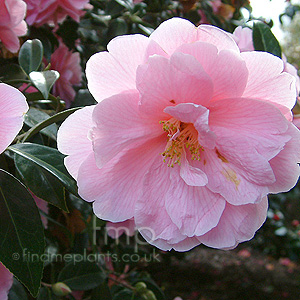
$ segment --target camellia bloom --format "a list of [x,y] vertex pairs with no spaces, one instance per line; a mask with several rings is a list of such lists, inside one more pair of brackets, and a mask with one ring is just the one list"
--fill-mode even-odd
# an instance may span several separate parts
[[4,83],[0,83],[0,154],[6,149],[16,136],[22,127],[23,125],[23,117],[28,109],[28,105],[25,96],[18,90]]
[[13,283],[13,274],[9,272],[9,270],[5,268],[3,264],[0,261],[0,299],[3,300],[7,300],[8,298],[8,293]]
[[267,194],[287,191],[295,185],[299,176],[300,142],[300,133],[291,121],[291,108],[295,105],[296,93],[294,77],[284,72],[282,60],[268,53],[254,51],[241,53],[236,43],[230,35],[214,26],[206,25],[195,26],[187,20],[174,18],[161,24],[148,38],[141,35],[134,35],[117,37],[108,44],[108,52],[100,52],[91,57],[87,64],[86,72],[90,91],[99,103],[77,111],[64,122],[58,132],[58,149],[66,155],[65,164],[69,172],[77,181],[81,198],[93,202],[94,212],[99,218],[113,222],[120,222],[134,218],[137,229],[148,242],[164,250],[175,249],[179,251],[185,251],[201,243],[211,247],[227,249],[235,247],[239,242],[250,240],[266,218],[267,205]]
[[20,47],[20,43],[18,37],[26,34],[27,30],[27,26],[24,20],[26,12],[26,3],[21,0],[0,0],[0,39],[3,44],[9,51],[13,52],[17,52]]
[[74,53],[70,51],[67,46],[62,43],[60,43],[59,47],[55,50],[51,57],[51,69],[58,71],[60,75],[59,79],[55,83],[53,87],[53,95],[58,96],[66,102],[66,107],[70,107],[71,103],[74,99],[76,93],[72,86],[80,86],[82,70],[80,64],[80,57],[79,53]]
[[84,13],[83,8],[90,8],[89,1],[87,0],[25,0],[28,6],[26,20],[29,25],[33,25],[40,26],[47,23],[50,25],[56,25],[63,22],[68,15],[76,21],[79,22],[80,18]]

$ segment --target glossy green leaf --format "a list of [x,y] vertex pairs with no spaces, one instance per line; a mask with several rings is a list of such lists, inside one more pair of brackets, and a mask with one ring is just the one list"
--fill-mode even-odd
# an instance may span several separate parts
[[[81,261],[76,263],[76,261],[70,263],[63,268],[58,277],[57,282],[64,282],[72,290],[89,290],[95,288],[104,282],[106,275],[96,264],[88,261]],[[78,260],[81,259],[83,260],[83,256],[79,254]],[[89,254],[92,255],[94,254]]]
[[[35,108],[30,108],[28,112],[26,114],[24,118],[24,123],[30,127],[33,127],[42,122],[50,118],[50,116],[46,113],[42,111]],[[52,139],[56,140],[57,132],[58,128],[56,124],[53,123],[41,130],[40,132],[46,135]]]
[[[44,252],[44,232],[38,209],[31,195],[23,184],[13,176],[4,170],[0,170],[0,238],[1,242],[0,253],[0,259],[5,266],[26,286],[33,296],[37,295],[40,285],[43,269],[43,263],[39,258]],[[35,259],[31,258],[34,254]]]
[[23,180],[29,189],[38,197],[50,203],[67,212],[68,212],[65,199],[65,192],[64,187],[58,179],[53,175],[35,163],[15,153],[15,165]]
[[255,22],[253,26],[253,32],[252,30],[253,38],[253,42],[255,50],[260,51],[264,51],[272,54],[281,58],[281,48],[279,43],[268,25],[262,22]]
[[37,71],[42,61],[43,55],[43,46],[40,40],[36,39],[32,40],[28,40],[24,43],[20,49],[19,54],[19,63],[21,67],[25,72],[25,73],[29,75],[32,71]]
[[75,111],[79,109],[80,109],[80,107],[76,107],[71,109],[65,110],[52,116],[44,121],[41,122],[37,124],[28,131],[22,140],[22,142],[24,142],[34,135],[41,131],[45,128],[54,123],[62,121]]
[[28,298],[25,290],[22,284],[15,278],[14,278],[12,287],[11,288],[9,291],[8,298],[8,300],[27,300]]
[[64,155],[57,150],[49,147],[37,144],[27,143],[20,144],[16,144],[7,148],[11,151],[36,164],[49,172],[53,175],[65,186],[67,190],[77,196],[77,188],[76,183],[73,178],[71,178],[66,169],[64,165]]
[[113,300],[128,300],[137,299],[133,297],[135,296],[134,295],[132,290],[124,289],[120,291],[113,296]]
[[21,83],[28,80],[26,75],[20,67],[19,65],[15,64],[0,64],[0,79],[2,82],[7,83],[16,87],[19,87]]
[[60,75],[57,71],[53,70],[50,70],[46,71],[38,72],[34,71],[29,74],[30,79],[37,89],[41,92],[44,97],[44,99],[48,99],[49,95],[49,93],[53,85],[60,76]]

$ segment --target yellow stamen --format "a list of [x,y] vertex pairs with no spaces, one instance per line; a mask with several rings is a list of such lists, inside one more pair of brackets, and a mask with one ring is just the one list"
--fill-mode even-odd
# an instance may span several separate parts
[[184,123],[174,118],[172,118],[167,121],[160,121],[160,124],[163,124],[163,130],[168,133],[168,141],[165,150],[162,154],[165,163],[166,161],[169,167],[174,167],[174,163],[175,164],[181,165],[182,150],[183,152],[184,147],[190,151],[192,160],[196,160],[200,161],[200,150],[204,151],[203,147],[199,144],[198,139],[198,133],[193,124],[191,123]]

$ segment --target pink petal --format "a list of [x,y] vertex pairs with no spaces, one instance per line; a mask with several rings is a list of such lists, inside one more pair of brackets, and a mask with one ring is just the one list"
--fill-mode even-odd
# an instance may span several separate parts
[[[160,197],[165,203],[166,210],[172,221],[179,229],[181,233],[189,237],[201,235],[207,232],[217,225],[225,207],[225,201],[223,197],[218,194],[213,193],[205,187],[193,187],[188,185],[174,172],[172,172],[172,178],[169,189]],[[156,193],[160,193],[159,188]]]
[[160,26],[150,35],[150,39],[155,41],[162,47],[164,51],[170,55],[182,44],[195,42],[197,39],[197,28],[189,21],[184,19],[178,18],[173,18],[160,24]]
[[4,45],[10,52],[15,53],[19,50],[20,46],[20,43],[18,38],[16,34],[11,29],[3,27],[4,28],[0,28],[0,39],[1,41]]
[[249,72],[248,82],[243,97],[254,98],[270,102],[275,105],[278,104],[282,106],[286,106],[287,108],[292,109],[296,101],[296,96],[295,78],[291,75],[283,71],[283,61],[277,57],[265,52],[245,52],[240,54],[245,61]]
[[137,148],[137,143],[141,144],[146,140],[163,134],[162,126],[158,122],[154,122],[145,114],[139,111],[139,95],[135,92],[116,95],[106,99],[96,106],[93,113],[93,119],[96,125],[96,126],[93,130],[92,136],[95,156],[98,167],[100,168],[122,150],[126,147]]
[[67,118],[59,128],[57,136],[58,150],[64,154],[68,155],[65,159],[65,165],[69,173],[76,179],[78,175],[78,171],[80,167],[83,162],[93,150],[92,146],[92,142],[89,138],[89,133],[94,125],[92,118],[92,114],[95,107],[94,105],[85,107],[75,112]]
[[117,239],[124,233],[128,236],[133,236],[135,232],[135,224],[134,219],[130,219],[123,222],[114,223],[112,222],[107,222],[106,227],[106,231],[108,235],[112,238]]
[[225,50],[230,50],[238,53],[240,52],[238,47],[236,43],[229,33],[226,32],[217,27],[203,24],[203,25],[198,26],[198,35],[197,40],[208,43],[214,45],[218,48],[218,51]]
[[267,103],[255,100],[247,99],[224,99],[213,104],[210,109],[210,127],[217,137],[217,149],[227,160],[237,166],[241,171],[245,171],[244,175],[254,182],[270,184],[274,179],[273,173],[268,163],[268,161],[279,153],[290,138],[286,133],[289,123],[275,107]]
[[125,151],[116,156],[101,169],[97,168],[93,154],[90,154],[80,167],[77,181],[79,189],[79,194],[87,201],[95,201],[93,205],[95,214],[100,218],[104,220],[108,220],[112,222],[121,222],[133,217],[136,201],[140,198],[143,184],[144,176],[152,164],[156,156],[162,160],[159,154],[163,151],[163,144],[161,139],[150,140],[146,143],[130,151]]
[[182,52],[190,55],[196,58],[211,79],[214,85],[213,99],[216,100],[231,97],[240,97],[243,93],[247,84],[248,72],[246,65],[239,53],[231,50],[222,50],[218,53],[217,47],[211,44],[200,42],[195,42],[195,43],[183,45],[177,49],[178,52]]
[[270,164],[273,170],[276,180],[276,182],[269,186],[271,193],[286,192],[290,190],[297,182],[299,178],[300,172],[299,161],[300,163],[300,132],[296,127],[289,123],[289,128],[287,133],[292,137],[286,144],[281,152],[277,156],[270,160]]
[[9,145],[13,140],[23,126],[23,115],[28,111],[28,105],[26,101],[25,96],[18,90],[4,83],[0,83],[0,153],[2,153]]
[[186,239],[185,235],[181,234],[177,226],[172,221],[166,210],[164,194],[170,189],[171,183],[170,177],[175,170],[162,163],[161,159],[158,158],[144,178],[144,187],[141,196],[137,199],[134,217],[138,230],[148,243],[152,244],[163,250],[168,250],[172,249],[174,245],[179,243]]
[[210,247],[221,249],[231,249],[237,246],[238,243],[249,240],[253,237],[256,231],[258,230],[265,220],[268,206],[268,201],[266,196],[257,204],[252,204],[236,206],[231,205],[227,203],[223,214],[217,227],[216,227],[209,232],[198,238],[202,243]]
[[202,160],[199,162],[194,162],[195,166],[204,171],[208,178],[207,188],[213,192],[222,195],[226,201],[234,205],[239,205],[251,203],[255,203],[259,201],[268,194],[269,190],[266,186],[251,182],[248,178],[246,178],[240,170],[233,164],[227,161],[225,157],[220,156],[220,154],[214,150],[205,149],[202,156]]
[[207,105],[212,95],[212,83],[210,79],[204,71],[200,64],[191,56],[180,53],[177,53],[172,56],[170,60],[160,56],[154,56],[148,59],[148,65],[144,65],[138,68],[137,79],[137,86],[141,96],[141,109],[151,115],[156,116],[157,120],[161,120],[167,117],[163,112],[164,107],[185,102],[194,102],[200,104]]
[[182,157],[181,162],[180,175],[187,185],[192,186],[205,186],[208,182],[208,180],[206,175],[201,169],[191,166],[186,158],[186,155],[184,150],[183,155],[185,157]]
[[88,81],[88,86],[90,91],[96,100],[99,102],[106,98],[119,93],[136,88],[136,70],[139,64],[143,64],[145,52],[149,42],[148,38],[141,35],[133,35],[129,36],[122,36],[114,39],[107,45],[109,52],[101,52],[92,56],[87,63],[86,74]]

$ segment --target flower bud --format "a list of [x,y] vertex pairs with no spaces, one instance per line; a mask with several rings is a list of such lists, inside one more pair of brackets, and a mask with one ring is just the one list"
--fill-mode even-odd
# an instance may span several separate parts
[[53,293],[57,296],[65,296],[71,293],[72,292],[70,288],[64,283],[63,282],[60,282],[56,283],[52,285],[52,289]]

